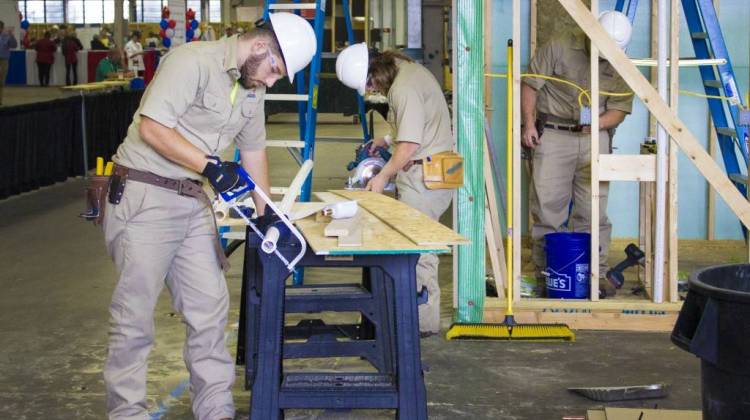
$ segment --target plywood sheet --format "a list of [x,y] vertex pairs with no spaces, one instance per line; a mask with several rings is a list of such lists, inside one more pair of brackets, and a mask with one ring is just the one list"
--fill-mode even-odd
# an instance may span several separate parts
[[646,420],[702,420],[702,414],[700,411],[686,410],[673,410],[651,409],[629,408],[615,408],[605,407],[606,420],[631,420],[635,419]]
[[[296,221],[296,225],[304,235],[309,245],[317,255],[342,255],[375,254],[431,253],[439,253],[450,252],[446,246],[419,246],[400,233],[394,230],[365,209],[359,208],[359,217],[362,230],[362,246],[340,246],[338,237],[326,237],[323,232],[330,221],[330,218],[318,218],[312,216]],[[331,203],[348,200],[335,194],[318,192],[314,195],[326,203]]]
[[587,420],[607,420],[605,412],[602,410],[588,410],[587,413]]
[[405,204],[387,196],[367,191],[336,190],[332,192],[351,200],[357,200],[360,208],[366,210],[380,219],[384,223],[405,236],[416,244],[424,246],[440,246],[468,244],[468,240],[451,229],[433,220],[421,212]]
[[407,238],[383,223],[382,221],[368,212],[361,209],[360,219],[362,223],[362,246],[339,246],[339,237],[326,237],[323,232],[328,223],[324,221],[317,221],[314,215],[295,222],[310,246],[317,255],[341,255],[374,254],[426,253],[438,253],[449,252],[448,248],[440,246],[421,246],[414,243]]

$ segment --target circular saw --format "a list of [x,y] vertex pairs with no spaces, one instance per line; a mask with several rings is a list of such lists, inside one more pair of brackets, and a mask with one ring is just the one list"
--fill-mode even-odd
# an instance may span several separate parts
[[[359,146],[356,150],[355,160],[350,162],[346,169],[353,173],[348,179],[346,189],[355,190],[364,189],[370,180],[379,174],[392,155],[384,148],[380,147],[376,149],[377,154],[374,156],[370,156],[370,144],[369,142]],[[389,182],[384,189],[387,191],[391,191],[395,189],[395,183]]]

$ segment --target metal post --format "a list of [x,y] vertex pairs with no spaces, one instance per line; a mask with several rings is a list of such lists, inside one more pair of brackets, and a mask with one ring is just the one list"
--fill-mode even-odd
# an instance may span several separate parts
[[422,0],[407,0],[407,48],[412,49],[422,49]]
[[85,95],[81,89],[80,93],[81,99],[81,136],[83,160],[83,175],[84,179],[88,178],[88,159],[87,142],[86,119]]
[[[655,244],[653,298],[655,303],[663,303],[663,290],[665,255],[666,200],[667,163],[669,143],[669,138],[663,126],[659,123],[657,131],[656,205]],[[667,58],[669,41],[668,36],[669,25],[668,0],[659,0],[657,17],[658,21],[657,76],[657,85],[660,96],[663,100],[668,101],[667,70]]]
[[124,6],[124,0],[115,0],[114,5],[114,35],[114,41],[116,45],[120,46],[125,36],[125,29],[123,8]]

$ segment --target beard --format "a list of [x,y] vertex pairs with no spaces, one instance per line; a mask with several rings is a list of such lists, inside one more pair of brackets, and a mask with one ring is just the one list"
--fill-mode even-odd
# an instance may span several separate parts
[[262,86],[265,86],[265,83],[257,79],[257,74],[260,64],[266,59],[266,54],[262,54],[260,55],[250,55],[243,64],[240,70],[240,82],[245,89],[250,89]]

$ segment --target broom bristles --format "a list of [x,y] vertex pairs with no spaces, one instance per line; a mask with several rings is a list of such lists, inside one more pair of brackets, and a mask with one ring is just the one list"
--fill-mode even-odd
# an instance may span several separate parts
[[528,325],[518,324],[510,326],[506,324],[453,324],[446,334],[446,339],[450,340],[455,339],[471,339],[480,340],[484,339],[530,341],[575,341],[575,334],[567,325],[561,324],[540,324]]

